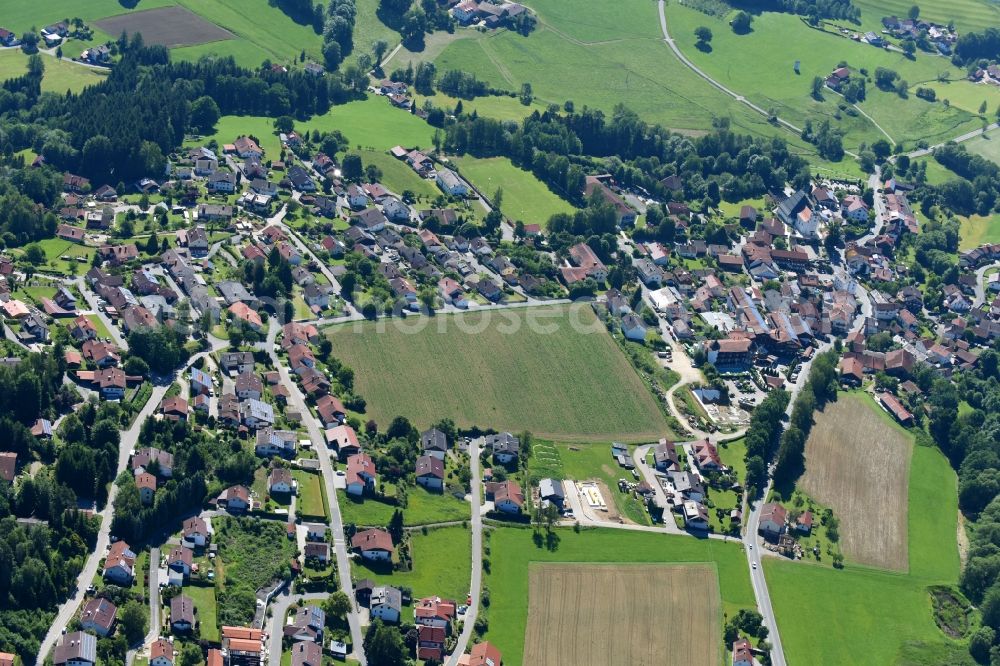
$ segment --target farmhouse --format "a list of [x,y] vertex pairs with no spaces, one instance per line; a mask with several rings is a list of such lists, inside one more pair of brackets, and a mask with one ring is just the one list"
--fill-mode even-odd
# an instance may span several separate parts
[[887,392],[879,392],[877,397],[881,405],[903,426],[908,426],[912,424],[913,420],[913,414],[904,407],[897,397]]
[[762,507],[759,527],[760,531],[765,537],[776,538],[781,535],[784,531],[787,518],[787,511],[782,505],[775,503],[768,503]]

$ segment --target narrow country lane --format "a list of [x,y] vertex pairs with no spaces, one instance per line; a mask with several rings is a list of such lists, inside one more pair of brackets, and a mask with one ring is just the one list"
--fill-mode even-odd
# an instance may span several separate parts
[[453,652],[446,661],[447,666],[456,666],[460,657],[464,653],[473,633],[474,625],[478,616],[482,582],[482,539],[483,527],[481,511],[481,475],[479,459],[480,455],[480,444],[484,441],[480,438],[471,443],[469,449],[471,472],[471,504],[472,512],[471,525],[472,529],[471,542],[472,553],[471,570],[471,584],[470,588],[471,602],[465,615],[462,629]]

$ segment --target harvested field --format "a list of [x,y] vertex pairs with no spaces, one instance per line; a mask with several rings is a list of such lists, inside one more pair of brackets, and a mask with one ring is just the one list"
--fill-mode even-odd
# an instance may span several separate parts
[[907,516],[908,512],[908,483],[912,444],[909,436],[892,422],[866,395],[842,394],[837,402],[828,405],[818,417],[806,444],[806,471],[800,481],[800,487],[818,501],[830,507],[840,522],[841,543],[846,557],[860,564],[901,571],[908,570]]
[[144,41],[147,45],[159,45],[169,47],[191,46],[231,39],[235,36],[228,31],[204,19],[193,12],[181,6],[169,7],[119,15],[96,21],[95,25],[110,35],[119,35],[123,31],[130,35],[134,33],[141,33]]
[[717,577],[714,569],[708,565],[534,564],[530,568],[529,606],[523,663],[535,666],[553,666],[570,663],[580,666],[619,664],[634,666],[714,666],[720,663],[720,603]]

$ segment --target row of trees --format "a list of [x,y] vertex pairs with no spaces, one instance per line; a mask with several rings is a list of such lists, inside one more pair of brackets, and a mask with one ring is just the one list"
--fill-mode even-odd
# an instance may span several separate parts
[[767,463],[773,456],[778,445],[779,436],[782,430],[782,422],[791,396],[787,391],[779,389],[772,391],[754,410],[746,434],[746,449],[745,459],[747,466],[747,487],[760,490],[764,487],[768,479]]
[[805,444],[814,421],[815,410],[822,410],[827,402],[836,400],[838,385],[837,365],[838,355],[836,351],[830,350],[816,356],[811,365],[809,376],[793,405],[788,428],[781,435],[774,474],[775,484],[780,485],[793,483],[805,470],[804,452]]

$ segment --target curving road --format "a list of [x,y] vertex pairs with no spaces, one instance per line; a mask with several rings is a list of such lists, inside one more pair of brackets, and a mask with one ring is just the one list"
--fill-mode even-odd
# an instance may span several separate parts
[[986,301],[985,277],[987,272],[993,269],[1000,267],[1000,262],[994,262],[979,268],[976,272],[976,277],[975,296],[972,307],[977,309],[983,306]]
[[483,527],[481,511],[480,453],[479,449],[482,439],[475,439],[470,444],[469,449],[471,472],[471,502],[472,506],[471,531],[472,558],[470,596],[471,602],[464,618],[462,631],[457,640],[455,648],[446,661],[447,666],[456,666],[459,658],[463,655],[472,636],[474,627],[478,614],[480,600],[482,580],[482,535]]
[[982,128],[968,132],[946,142],[937,144],[924,149],[919,149],[906,154],[911,158],[916,158],[925,156],[930,154],[936,149],[948,143],[962,143],[1000,127],[1000,123],[991,123],[984,129]]

